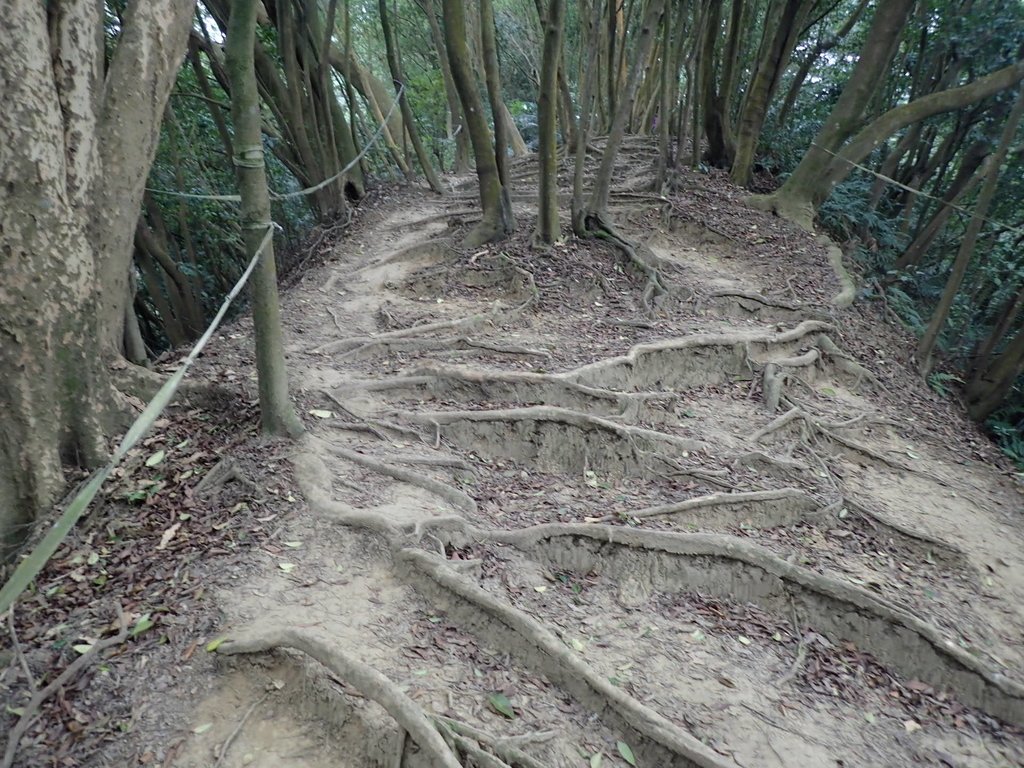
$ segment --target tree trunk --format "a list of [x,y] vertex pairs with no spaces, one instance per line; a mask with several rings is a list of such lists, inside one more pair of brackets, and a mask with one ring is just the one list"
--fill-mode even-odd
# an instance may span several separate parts
[[58,498],[64,483],[62,462],[88,468],[100,465],[107,455],[106,438],[122,414],[104,361],[123,348],[130,297],[129,275],[132,239],[167,97],[184,48],[192,13],[191,0],[161,0],[129,5],[104,77],[103,5],[85,3],[40,3],[35,0],[7,1],[0,31],[0,82],[5,83],[4,106],[0,111],[0,318],[0,408],[4,420],[0,435],[0,539],[9,543],[28,535],[32,521]]
[[813,229],[813,218],[818,206],[828,195],[822,195],[822,180],[833,159],[831,152],[836,152],[858,127],[874,93],[881,83],[899,44],[902,32],[914,4],[914,0],[889,0],[878,5],[858,61],[850,78],[825,123],[793,173],[782,187],[771,195],[751,198],[750,202],[757,207],[769,209],[809,230]]
[[943,196],[940,206],[928,223],[917,235],[914,240],[893,264],[893,271],[900,272],[918,264],[944,227],[954,210],[952,206],[958,204],[981,180],[984,175],[984,162],[990,151],[990,146],[987,141],[978,141],[968,149],[961,161],[960,169]]
[[[273,228],[263,156],[260,103],[255,71],[254,52],[258,0],[232,0],[226,44],[226,63],[231,84],[232,106],[236,154],[235,159],[241,201],[241,217],[247,256],[252,258]],[[296,436],[304,430],[289,400],[272,235],[267,240],[253,276],[254,323],[256,339],[256,356],[262,424],[264,434]]]
[[586,235],[585,209],[583,201],[583,182],[587,149],[595,111],[595,102],[600,100],[598,93],[598,70],[599,46],[596,42],[596,34],[602,19],[604,0],[595,0],[588,28],[589,51],[585,69],[582,73],[579,122],[576,128],[573,186],[571,205],[571,221],[574,234],[581,237]]
[[945,323],[954,300],[959,290],[974,252],[975,244],[997,189],[1001,167],[1007,156],[1024,112],[1024,88],[1022,88],[1004,127],[1003,135],[996,150],[990,158],[988,168],[974,211],[959,249],[953,267],[942,296],[920,341],[917,354],[918,366],[923,376],[931,371],[934,351],[939,334]]
[[456,174],[463,174],[471,171],[470,156],[471,148],[469,136],[464,122],[461,104],[453,78],[442,33],[436,12],[436,0],[416,0],[427,17],[432,39],[438,58],[453,128],[455,144],[454,161],[454,170]]
[[543,244],[551,244],[560,238],[557,166],[557,136],[558,72],[561,60],[561,41],[564,16],[564,0],[549,0],[547,16],[544,26],[544,38],[538,111],[539,145],[539,206],[537,239]]
[[736,139],[736,151],[731,170],[732,181],[741,186],[749,185],[754,157],[768,108],[799,39],[800,32],[814,3],[813,0],[771,0],[767,14],[766,29],[754,73],[743,102]]
[[641,69],[648,56],[657,32],[657,26],[665,5],[665,0],[649,0],[639,33],[632,67],[624,89],[619,95],[618,105],[607,141],[588,206],[587,218],[592,219],[598,227],[603,227],[606,215],[615,160],[624,135],[626,123],[632,111]]
[[467,235],[466,244],[472,247],[477,245],[502,239],[511,231],[512,222],[505,215],[506,211],[502,201],[503,193],[496,159],[476,82],[472,72],[468,45],[464,3],[459,0],[443,0],[442,5],[446,47],[454,81],[462,104],[463,115],[468,128],[474,152],[483,220]]
[[391,27],[387,10],[387,0],[379,0],[378,4],[381,24],[386,48],[386,57],[407,132],[428,184],[435,193],[442,194],[442,188],[436,172],[421,142],[406,92],[404,76],[402,72],[398,54],[396,37]]

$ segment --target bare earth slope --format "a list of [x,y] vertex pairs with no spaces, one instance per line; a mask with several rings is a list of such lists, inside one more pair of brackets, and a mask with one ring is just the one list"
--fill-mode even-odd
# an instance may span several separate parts
[[410,190],[362,223],[336,254],[286,295],[290,371],[310,432],[289,456],[301,496],[281,531],[259,550],[249,576],[220,588],[225,653],[291,647],[268,656],[233,655],[218,663],[219,682],[192,705],[192,727],[174,766],[447,766],[453,750],[476,766],[831,766],[1010,766],[1024,762],[1024,538],[1021,496],[959,416],[906,371],[903,336],[863,309],[836,310],[829,300],[841,290],[819,243],[780,221],[746,209],[722,182],[683,175],[671,199],[644,192],[651,159],[640,144],[626,148],[612,214],[638,246],[634,261],[603,244],[570,241],[547,252],[529,250],[533,161],[516,166],[520,237],[466,253],[456,244],[475,207],[470,179],[444,199]]

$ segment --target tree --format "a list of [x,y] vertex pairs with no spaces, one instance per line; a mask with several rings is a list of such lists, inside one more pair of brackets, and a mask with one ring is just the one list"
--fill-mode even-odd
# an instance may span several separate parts
[[937,114],[962,108],[1014,86],[1024,78],[1024,61],[1019,61],[965,85],[928,94],[893,108],[861,127],[864,115],[881,83],[894,54],[913,2],[909,0],[894,0],[877,8],[863,49],[853,73],[824,125],[798,166],[782,187],[771,195],[751,198],[750,202],[757,207],[772,210],[808,229],[812,229],[814,215],[836,186],[848,176],[856,163],[860,163],[880,144],[902,128]]
[[514,227],[499,174],[499,168],[476,82],[470,64],[464,3],[459,0],[443,0],[442,4],[445,39],[452,74],[462,107],[464,119],[469,131],[475,159],[481,205],[483,216],[481,222],[467,235],[466,244],[472,246],[503,239]]
[[933,362],[932,356],[940,331],[945,324],[954,299],[959,290],[974,252],[976,242],[996,192],[1001,168],[1008,154],[1024,112],[1024,89],[1021,90],[1013,109],[1005,124],[1002,137],[996,150],[988,160],[988,166],[976,206],[962,241],[945,288],[928,326],[919,343],[917,357],[919,368],[924,376],[930,372]]
[[129,4],[120,25],[117,43],[104,67],[103,4],[63,1],[42,4],[34,0],[13,0],[5,5],[4,23],[0,27],[0,82],[5,82],[4,109],[0,111],[0,256],[0,408],[5,418],[0,440],[0,534],[9,539],[25,531],[25,525],[56,500],[64,485],[63,461],[85,467],[97,467],[107,456],[106,438],[124,415],[106,363],[120,353],[132,297],[129,270],[136,224],[166,102],[183,55],[194,0],[161,0]]
[[262,425],[266,434],[296,436],[303,430],[289,399],[281,327],[270,203],[263,158],[261,108],[255,71],[254,50],[258,0],[231,0],[226,47],[226,64],[232,89],[232,116],[234,128],[235,161],[241,198],[241,216],[247,254],[251,258],[262,248],[262,253],[253,277],[254,321],[256,340],[256,356]]
[[561,43],[564,14],[564,0],[549,0],[548,11],[544,26],[544,41],[541,72],[541,83],[538,104],[539,144],[538,158],[539,162],[539,207],[537,236],[540,242],[549,244],[561,237],[558,218],[557,149],[556,137],[558,72],[561,59]]
[[387,0],[379,0],[378,6],[386,50],[386,57],[407,132],[428,184],[434,192],[441,193],[442,189],[436,173],[424,149],[405,90],[406,84],[398,54],[397,40],[388,17]]

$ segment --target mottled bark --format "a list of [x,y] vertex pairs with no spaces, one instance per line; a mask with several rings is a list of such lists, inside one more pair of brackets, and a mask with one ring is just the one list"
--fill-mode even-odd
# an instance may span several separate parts
[[48,8],[35,0],[12,0],[6,4],[0,31],[0,81],[6,85],[0,116],[0,371],[0,413],[4,413],[0,439],[0,538],[8,542],[26,535],[34,518],[56,500],[64,486],[63,463],[93,468],[106,458],[106,436],[121,416],[104,361],[123,348],[131,292],[128,280],[134,230],[166,100],[184,48],[192,10],[191,0],[161,0],[129,6],[104,77],[103,5],[84,0],[50,3]]

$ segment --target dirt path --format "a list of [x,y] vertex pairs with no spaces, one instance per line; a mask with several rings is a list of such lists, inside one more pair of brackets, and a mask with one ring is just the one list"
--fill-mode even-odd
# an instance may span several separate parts
[[[214,691],[197,704],[179,766],[443,766],[452,745],[482,766],[855,766],[1004,766],[1024,762],[1024,577],[1020,496],[994,468],[968,454],[962,424],[937,424],[921,403],[941,411],[855,311],[836,311],[828,300],[841,289],[814,241],[685,176],[671,201],[645,194],[647,156],[635,146],[625,156],[613,214],[640,247],[642,266],[599,244],[567,243],[546,254],[528,250],[528,237],[466,253],[455,246],[474,205],[469,183],[445,199],[409,192],[344,243],[336,258],[286,296],[290,366],[310,431],[290,458],[303,499],[252,575],[219,592],[228,652],[287,646],[302,651],[227,657]],[[523,195],[519,229],[530,229],[529,195]],[[530,189],[531,165],[520,165],[520,189]]]

